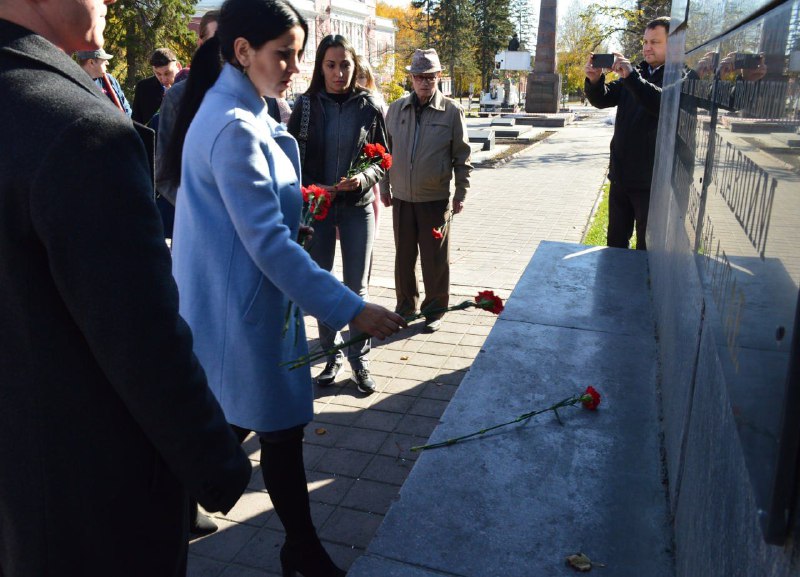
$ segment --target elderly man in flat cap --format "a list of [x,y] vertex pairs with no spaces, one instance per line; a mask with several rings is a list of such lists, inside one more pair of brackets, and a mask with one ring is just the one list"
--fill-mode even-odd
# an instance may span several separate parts
[[[420,256],[425,295],[419,311],[426,313],[426,332],[434,332],[440,329],[443,313],[435,311],[449,305],[449,244],[452,215],[462,212],[471,170],[469,144],[464,112],[455,101],[444,96],[437,86],[442,68],[435,49],[416,49],[409,69],[414,90],[410,95],[392,103],[387,114],[386,123],[393,163],[387,179],[382,183],[381,198],[384,205],[392,206],[396,253],[395,265],[396,311],[404,315],[416,312],[419,298],[419,290],[415,270],[417,255]],[[455,185],[451,203],[451,183],[454,179]]]
[[101,48],[96,50],[87,50],[77,51],[75,55],[78,63],[116,107],[130,117],[132,113],[131,107],[125,96],[124,92],[116,78],[107,72],[108,61],[114,57]]

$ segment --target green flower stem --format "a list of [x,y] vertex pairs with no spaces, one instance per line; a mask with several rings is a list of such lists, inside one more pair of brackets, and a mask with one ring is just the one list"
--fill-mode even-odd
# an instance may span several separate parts
[[[338,351],[346,348],[353,344],[360,343],[372,337],[365,333],[361,333],[340,344],[325,350],[320,350],[280,364],[279,366],[289,366],[289,370],[293,370],[334,354]],[[444,307],[430,308],[415,314],[404,317],[404,320],[409,323],[424,317],[459,310],[464,310],[468,308],[485,308],[485,306],[492,306],[493,303],[486,301],[479,303],[472,301],[464,301],[461,303],[448,307]]]
[[[297,345],[300,322],[299,315],[299,309],[294,305],[293,301],[289,300],[287,305],[287,309],[285,313],[282,331],[282,338],[285,338],[289,327],[291,317],[292,309],[295,308],[295,326],[296,332],[295,334],[294,345]],[[301,217],[301,226],[310,227],[313,222],[313,214],[308,207],[304,207]],[[298,230],[298,237],[296,240],[304,249],[308,250],[306,246],[309,236]]]
[[287,308],[284,317],[284,321],[282,331],[282,338],[286,338],[285,337],[288,331],[291,315],[294,303],[290,300],[287,305]]
[[561,421],[557,411],[559,408],[575,406],[586,399],[585,395],[573,395],[544,409],[532,411],[524,414],[512,420],[486,428],[478,430],[468,434],[448,439],[441,442],[411,447],[410,450],[415,452],[444,447],[453,445],[464,440],[485,434],[496,429],[531,419],[533,417],[552,410],[561,424]]

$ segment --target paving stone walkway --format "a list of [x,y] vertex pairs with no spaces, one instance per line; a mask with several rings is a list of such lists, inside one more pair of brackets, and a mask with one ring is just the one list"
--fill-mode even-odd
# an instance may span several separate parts
[[[494,315],[472,309],[446,315],[440,332],[425,335],[418,324],[385,341],[375,341],[370,366],[378,384],[378,392],[366,398],[356,390],[345,370],[334,387],[316,388],[315,419],[306,429],[305,458],[314,520],[326,548],[338,564],[346,569],[364,552],[413,465],[416,454],[408,449],[426,441],[494,324]],[[581,109],[586,117],[568,126],[499,167],[474,170],[464,211],[453,220],[451,248],[451,290],[453,304],[474,296],[479,290],[491,289],[504,298],[510,294],[541,240],[580,242],[605,176],[612,127],[604,122],[607,113]],[[260,477],[258,441],[252,437],[244,444],[255,468],[248,491],[227,515],[215,515],[220,531],[190,544],[189,573],[191,577],[272,577],[281,574],[277,555],[284,536]],[[370,299],[391,309],[394,305],[393,271],[394,251],[390,212],[381,214],[370,286]],[[316,321],[307,319],[308,337],[316,344]]]

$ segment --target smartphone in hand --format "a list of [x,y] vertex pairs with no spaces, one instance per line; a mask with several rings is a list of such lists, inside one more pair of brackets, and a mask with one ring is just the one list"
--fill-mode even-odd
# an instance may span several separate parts
[[593,54],[591,59],[592,67],[597,68],[606,68],[610,69],[613,65],[615,60],[615,54]]
[[762,61],[762,57],[760,54],[744,53],[735,53],[733,68],[737,70],[740,69],[749,70],[758,68]]

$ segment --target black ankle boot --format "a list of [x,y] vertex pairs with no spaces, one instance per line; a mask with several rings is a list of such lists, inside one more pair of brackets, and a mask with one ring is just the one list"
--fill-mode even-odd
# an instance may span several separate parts
[[286,542],[280,553],[283,577],[295,577],[299,574],[305,577],[343,577],[347,574],[337,567],[330,558],[319,540],[312,521],[303,458],[303,427],[297,427],[288,430],[261,435],[261,466],[263,478],[275,510],[283,525],[286,532]]
[[304,577],[346,577],[346,572],[336,566],[327,553],[321,543],[318,541],[314,543],[301,545],[291,545],[287,543],[281,548],[280,557],[283,577],[297,577],[298,573]]
[[196,501],[191,501],[190,506],[190,522],[189,533],[193,536],[203,536],[211,534],[217,531],[218,527],[210,517],[200,512]]

